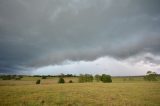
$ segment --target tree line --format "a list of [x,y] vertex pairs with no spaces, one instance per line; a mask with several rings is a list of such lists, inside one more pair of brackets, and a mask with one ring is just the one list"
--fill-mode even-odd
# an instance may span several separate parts
[[21,75],[1,75],[0,78],[3,80],[14,80],[12,79],[16,80],[20,80],[25,76]]
[[[94,77],[92,74],[81,74],[78,76],[70,74],[61,74],[59,75],[36,75],[32,76],[22,75],[0,75],[0,79],[5,80],[21,80],[22,78],[27,76],[28,77],[40,77],[42,79],[47,79],[49,77],[59,77],[59,79],[58,83],[65,83],[65,82],[64,78],[67,77],[77,77],[78,79],[78,81],[79,83],[92,82],[95,80],[95,81],[100,82],[108,83],[112,82],[112,79],[110,75],[103,74],[101,75],[96,74]],[[160,75],[159,75],[155,72],[151,71],[147,71],[146,75],[144,76],[143,77],[145,81],[156,81],[158,80],[158,76],[160,76]],[[37,80],[36,84],[40,84],[40,80],[41,79]],[[73,83],[72,79],[71,81],[70,79],[68,83]],[[131,79],[130,76],[129,79]],[[125,78],[124,80],[126,80]]]
[[79,81],[80,83],[89,82],[93,82],[94,78],[97,82],[101,81],[105,83],[109,83],[112,82],[111,76],[109,75],[104,74],[100,75],[98,75],[98,74],[93,77],[91,74],[85,74],[83,75],[82,73],[79,77]]
[[[78,77],[78,82],[80,83],[93,82],[94,78],[97,82],[102,81],[104,83],[111,83],[112,81],[111,76],[109,75],[104,74],[100,75],[96,75],[94,76],[90,74],[80,74]],[[65,83],[64,77],[62,74],[59,78],[58,83]],[[36,84],[40,84],[40,80],[39,78],[36,82]],[[72,79],[71,81],[70,79],[68,83],[73,83]]]

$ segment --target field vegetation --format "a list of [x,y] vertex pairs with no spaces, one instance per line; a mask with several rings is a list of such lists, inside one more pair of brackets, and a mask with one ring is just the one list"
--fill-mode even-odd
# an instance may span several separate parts
[[[12,79],[10,80],[4,80],[0,79],[0,106],[159,106],[160,104],[160,76],[159,78],[158,76],[156,81],[148,81],[144,80],[144,76],[132,77],[112,77],[112,83],[104,83],[101,81],[96,79],[100,76],[94,78],[93,81],[84,83],[79,83],[79,78],[74,76],[70,77],[66,77],[64,76],[63,78],[65,82],[64,84],[59,84],[58,82],[60,77],[56,77],[48,76],[44,79],[42,77],[38,76],[24,76],[19,80]],[[40,84],[36,84],[36,81],[39,80],[40,78]],[[74,83],[69,83],[72,81]]]

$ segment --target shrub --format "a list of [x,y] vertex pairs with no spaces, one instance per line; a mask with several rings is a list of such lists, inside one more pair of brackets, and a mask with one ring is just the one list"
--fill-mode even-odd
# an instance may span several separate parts
[[110,75],[102,74],[101,81],[104,83],[108,83],[112,82],[111,76]]
[[73,83],[73,81],[71,80],[69,80],[69,83]]
[[58,83],[65,83],[65,81],[61,76],[58,81]]
[[40,80],[39,78],[36,82],[36,84],[40,84]]

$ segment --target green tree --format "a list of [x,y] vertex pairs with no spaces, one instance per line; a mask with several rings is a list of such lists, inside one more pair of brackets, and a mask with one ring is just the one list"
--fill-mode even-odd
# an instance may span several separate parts
[[101,79],[102,82],[104,83],[108,83],[112,82],[112,80],[110,75],[102,74]]
[[80,74],[79,79],[80,84],[81,83],[88,82],[93,82],[93,76],[90,74],[84,74],[86,75]]
[[148,71],[147,72],[145,77],[144,75],[144,80],[149,81],[157,81],[157,73],[156,72]]
[[86,83],[87,82],[93,82],[93,76],[90,74],[85,74]]
[[60,77],[58,81],[58,83],[65,83],[65,79],[64,81],[63,77]]
[[85,78],[83,74],[80,74],[78,78],[78,81],[81,83],[85,82]]
[[95,75],[95,79],[98,83],[101,79],[101,76],[97,74]]
[[147,73],[147,75],[152,74],[152,71],[147,71],[146,75]]

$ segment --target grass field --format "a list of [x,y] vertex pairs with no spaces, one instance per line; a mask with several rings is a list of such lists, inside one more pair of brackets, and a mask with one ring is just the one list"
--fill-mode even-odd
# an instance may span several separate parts
[[99,82],[87,83],[78,83],[78,79],[76,78],[65,78],[66,83],[67,82],[71,79],[74,83],[57,84],[58,79],[56,78],[50,78],[42,80],[40,85],[35,85],[35,81],[40,78],[32,77],[25,77],[21,80],[0,80],[0,106],[160,106],[160,81],[152,82],[150,82],[144,81],[142,77],[128,78],[123,78],[117,77],[113,78],[113,83],[103,83]]

